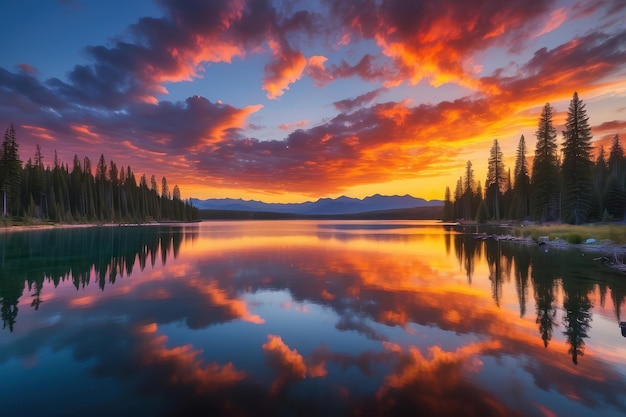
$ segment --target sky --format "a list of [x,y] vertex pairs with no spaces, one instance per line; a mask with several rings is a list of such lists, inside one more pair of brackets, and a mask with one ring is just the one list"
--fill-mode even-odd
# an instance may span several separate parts
[[184,198],[238,198],[277,202],[299,202],[343,195],[361,198],[376,194],[443,199],[446,185],[453,189],[468,160],[472,161],[476,178],[484,184],[489,149],[498,138],[507,166],[512,168],[519,137],[524,134],[530,158],[534,152],[538,119],[545,102],[553,105],[559,144],[569,102],[576,91],[586,106],[595,146],[607,148],[615,134],[626,139],[626,2],[622,0],[319,0],[130,0],[24,0],[0,2],[0,130],[15,126],[22,161],[34,157],[36,144],[41,146],[45,164],[52,164],[55,150],[60,160],[71,165],[75,154],[96,163],[101,154],[121,167],[130,165],[137,176],[166,176],[170,188],[177,183]]

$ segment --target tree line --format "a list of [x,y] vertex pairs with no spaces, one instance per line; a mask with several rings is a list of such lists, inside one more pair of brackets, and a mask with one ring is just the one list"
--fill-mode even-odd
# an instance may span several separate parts
[[29,158],[24,165],[20,159],[19,148],[14,128],[12,124],[5,132],[0,153],[0,190],[2,197],[3,219],[12,218],[28,223],[34,220],[61,222],[112,222],[181,221],[192,221],[199,218],[198,210],[187,200],[181,199],[180,190],[176,184],[170,192],[166,177],[162,176],[160,189],[155,176],[151,175],[150,185],[144,173],[138,182],[130,166],[119,168],[114,161],[107,162],[102,154],[97,162],[94,176],[92,163],[87,156],[81,160],[75,155],[71,167],[66,163],[61,162],[55,150],[53,165],[44,166],[44,158],[38,144],[33,158]]
[[597,150],[597,156],[594,161],[594,149],[588,115],[583,102],[575,92],[568,108],[560,154],[558,149],[556,129],[553,124],[554,109],[549,103],[545,104],[539,118],[533,164],[529,170],[525,137],[521,135],[517,149],[513,173],[505,168],[503,156],[498,139],[494,140],[487,163],[487,174],[484,193],[479,180],[476,184],[471,161],[467,162],[463,175],[459,178],[453,196],[447,186],[444,201],[444,220],[467,219],[480,221],[507,219],[525,219],[543,222],[563,222],[578,224],[594,221],[626,220],[626,158],[618,135],[614,135],[608,156],[602,146]]

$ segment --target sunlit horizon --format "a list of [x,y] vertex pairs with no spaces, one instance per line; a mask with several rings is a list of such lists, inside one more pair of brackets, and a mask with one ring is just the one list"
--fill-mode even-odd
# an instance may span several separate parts
[[567,106],[576,91],[587,107],[595,147],[607,147],[614,135],[626,135],[626,5],[622,0],[603,1],[538,0],[533,2],[370,0],[352,2],[226,1],[195,2],[166,0],[141,0],[113,7],[104,3],[75,0],[53,2],[5,2],[0,9],[5,22],[0,29],[0,130],[15,125],[23,163],[34,156],[36,144],[41,146],[45,165],[51,165],[56,151],[61,162],[71,164],[74,154],[97,161],[101,154],[121,167],[130,165],[137,176],[166,176],[169,184],[178,184],[183,198],[228,198],[283,203],[295,203],[342,196],[361,198],[373,195],[409,195],[430,200],[443,200],[446,186],[453,188],[468,160],[472,161],[476,180],[484,184],[489,150],[495,138],[500,142],[507,168],[512,168],[519,136],[525,135],[529,159],[533,156],[538,119],[545,102],[555,107],[554,122],[560,145]]

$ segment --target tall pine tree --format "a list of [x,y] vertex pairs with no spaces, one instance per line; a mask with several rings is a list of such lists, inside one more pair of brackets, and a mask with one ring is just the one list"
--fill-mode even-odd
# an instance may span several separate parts
[[593,205],[591,213],[592,217],[599,219],[603,218],[606,207],[605,206],[604,190],[608,174],[608,168],[606,161],[604,147],[600,146],[597,158],[593,168],[594,173],[593,176],[594,180],[593,187]]
[[570,223],[579,224],[587,221],[592,208],[593,179],[592,172],[593,161],[591,156],[592,150],[591,140],[592,136],[584,103],[579,98],[575,92],[568,110],[564,132],[562,172],[563,180],[563,194],[562,199],[563,219]]
[[488,210],[490,210],[493,218],[497,220],[500,219],[500,210],[501,196],[507,189],[507,174],[505,170],[503,159],[503,155],[497,139],[495,139],[491,148],[488,163],[487,178],[485,183],[486,191],[486,202]]
[[5,132],[0,155],[0,189],[2,192],[3,216],[5,217],[11,214],[17,214],[18,207],[20,203],[21,197],[22,164],[19,158],[18,145],[14,128],[12,124]]
[[516,153],[515,167],[514,172],[514,178],[513,201],[511,205],[510,214],[510,218],[524,218],[529,215],[530,209],[530,181],[526,156],[527,149],[526,147],[524,135],[521,135]]
[[466,173],[464,181],[463,190],[463,217],[466,219],[473,219],[472,207],[472,203],[474,196],[474,191],[475,185],[474,174],[471,161],[468,160],[466,166]]
[[546,103],[539,118],[538,129],[536,132],[537,139],[532,170],[531,181],[531,199],[530,207],[532,216],[537,220],[546,221],[558,220],[560,214],[559,207],[559,174],[557,158],[557,153],[556,130],[553,125],[553,109],[549,103]]
[[616,134],[612,141],[608,161],[608,176],[604,190],[605,203],[605,207],[608,213],[614,217],[619,219],[626,218],[626,193],[625,189],[626,185],[626,178],[624,166],[625,162],[624,151],[620,141],[619,135]]
[[619,135],[617,133],[613,139],[611,145],[609,153],[608,166],[609,172],[617,176],[621,176],[624,166],[624,151],[620,141]]
[[451,195],[449,186],[446,186],[445,194],[444,199],[444,211],[443,220],[445,221],[449,221],[454,219],[454,211],[453,204],[451,200]]

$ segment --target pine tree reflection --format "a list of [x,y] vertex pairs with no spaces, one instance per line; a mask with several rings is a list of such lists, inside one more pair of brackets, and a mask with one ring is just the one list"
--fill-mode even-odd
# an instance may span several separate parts
[[626,282],[622,279],[623,280],[618,280],[613,284],[611,286],[611,298],[613,302],[614,310],[617,321],[620,322],[622,321],[621,310],[621,305],[625,302],[626,298]]
[[626,298],[626,286],[618,276],[603,275],[603,280],[597,280],[599,264],[593,264],[589,257],[585,257],[578,251],[552,249],[548,252],[535,246],[506,242],[500,242],[490,238],[483,241],[467,234],[454,235],[454,248],[459,263],[464,269],[470,284],[474,271],[474,265],[484,247],[492,289],[492,297],[496,305],[500,306],[504,282],[513,272],[515,279],[515,286],[521,317],[525,316],[529,288],[532,284],[536,314],[536,322],[543,344],[547,348],[553,336],[554,329],[559,326],[557,315],[558,310],[557,295],[562,288],[564,296],[563,305],[564,315],[562,319],[565,330],[566,341],[569,345],[569,352],[575,365],[584,352],[585,340],[590,336],[592,303],[589,298],[596,288],[600,288],[601,301],[604,305],[604,294],[610,290],[617,322],[621,320],[621,306]]
[[503,281],[502,274],[502,256],[500,248],[500,242],[490,239],[485,241],[486,251],[486,257],[489,268],[489,280],[491,281],[492,291],[492,297],[496,305],[500,308],[500,300],[502,296],[502,285]]
[[541,254],[539,256],[535,256],[533,260],[532,271],[532,278],[533,282],[537,316],[536,321],[541,338],[545,347],[547,348],[552,337],[554,327],[559,325],[556,321],[556,314],[557,310],[555,293],[558,291],[557,284],[557,277],[556,272],[550,268],[551,261],[549,257]]
[[480,259],[480,254],[482,250],[482,241],[477,241],[472,235],[463,233],[464,234],[458,234],[454,236],[454,246],[456,255],[460,265],[465,271],[468,283],[471,284],[474,271],[475,261]]
[[565,328],[564,334],[567,338],[567,342],[570,346],[568,351],[572,356],[572,360],[574,364],[578,364],[578,356],[584,356],[585,339],[589,337],[588,332],[591,328],[592,317],[590,312],[592,305],[589,299],[589,293],[593,288],[586,288],[579,285],[571,285],[572,281],[563,281],[563,288],[565,296],[563,307],[565,311],[565,315],[563,321]]
[[[515,262],[515,281],[518,297],[518,301],[520,309],[520,318],[524,317],[526,313],[526,307],[528,295],[529,275],[529,271],[531,263],[531,257],[530,248],[526,246],[520,246],[517,251],[509,250]],[[512,247],[512,244],[507,246]]]
[[[0,347],[0,358],[26,358],[49,347],[70,350],[89,365],[90,374],[118,381],[130,395],[164,399],[167,413],[186,416],[195,411],[244,415],[384,415],[542,415],[531,395],[539,391],[553,394],[556,403],[570,399],[595,412],[598,403],[614,405],[622,413],[626,408],[621,400],[626,381],[612,363],[604,361],[599,348],[574,367],[568,365],[567,347],[580,358],[590,326],[569,330],[571,320],[584,320],[584,304],[600,281],[588,278],[589,269],[575,252],[544,253],[535,246],[475,239],[471,236],[449,235],[459,262],[473,285],[465,284],[464,275],[443,264],[451,257],[430,253],[431,241],[413,246],[409,238],[377,235],[369,240],[358,234],[342,234],[340,240],[327,238],[316,247],[315,240],[289,240],[290,244],[268,245],[265,240],[210,238],[173,262],[187,236],[185,232],[167,236],[169,232],[143,239],[129,251],[113,250],[107,263],[96,261],[88,271],[106,266],[106,275],[108,295],[127,287],[121,278],[137,261],[143,269],[149,257],[157,262],[163,255],[170,264],[133,278],[131,291],[98,303],[99,274],[87,273],[96,291],[50,300],[43,310],[70,303],[72,318],[81,320],[45,323],[20,341],[22,328],[29,328],[29,317],[9,344]],[[525,316],[528,298],[534,296],[537,306],[537,320],[546,348],[554,330],[562,321],[568,331],[546,351],[538,341],[534,320],[518,320],[515,299],[519,300],[519,315]],[[496,386],[512,366],[518,366],[514,377],[519,400],[509,401],[501,391],[480,383],[488,379]],[[562,293],[572,318],[557,316]],[[27,290],[44,299],[36,284],[46,282],[34,279]],[[306,315],[293,314],[292,305],[310,307]],[[251,331],[247,323],[261,324]],[[492,300],[489,285],[496,289]],[[607,278],[607,291],[614,284]],[[446,242],[439,240],[441,253]]]
[[18,302],[22,295],[24,287],[24,281],[11,276],[4,276],[1,281],[3,285],[0,285],[0,306],[1,316],[3,323],[3,329],[8,327],[11,332],[13,331],[19,309],[18,306]]
[[137,260],[141,269],[145,268],[148,256],[154,267],[160,249],[161,261],[164,265],[170,255],[177,256],[182,242],[187,239],[192,239],[197,235],[196,226],[140,226],[136,227],[98,227],[67,229],[56,229],[3,234],[0,241],[0,302],[3,325],[13,331],[18,311],[18,301],[23,295],[25,284],[33,298],[31,305],[36,310],[44,300],[41,293],[45,282],[52,283],[55,287],[69,279],[76,289],[87,287],[93,274],[101,291],[105,289],[107,283],[114,284],[118,278],[131,275],[134,265]]

